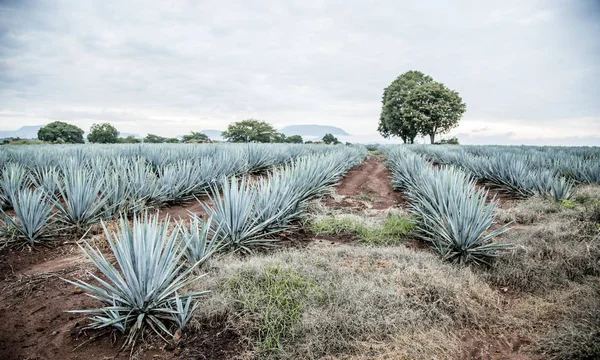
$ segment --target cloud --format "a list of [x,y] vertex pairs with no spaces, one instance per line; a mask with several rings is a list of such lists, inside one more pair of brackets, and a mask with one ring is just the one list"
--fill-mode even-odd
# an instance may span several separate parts
[[[407,1],[345,2],[341,5],[322,0],[297,3],[263,1],[179,2],[143,1],[26,1],[2,1],[0,8],[0,128],[39,124],[59,119],[76,123],[85,128],[100,120],[114,122],[123,132],[154,132],[170,136],[208,128],[224,129],[230,122],[252,117],[283,125],[317,123],[338,126],[355,135],[376,133],[382,89],[403,71],[420,69],[459,92],[469,107],[458,132],[477,137],[513,132],[538,132],[540,138],[599,136],[600,103],[596,100],[600,84],[590,80],[600,78],[600,29],[596,2],[524,1],[511,0],[499,3],[459,1],[449,5],[444,2],[421,4]],[[568,119],[579,119],[576,127]]]

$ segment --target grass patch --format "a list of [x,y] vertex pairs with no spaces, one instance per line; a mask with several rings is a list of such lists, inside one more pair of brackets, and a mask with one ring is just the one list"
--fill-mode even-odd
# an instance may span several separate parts
[[284,341],[294,339],[293,329],[299,320],[304,304],[303,300],[308,296],[318,296],[320,289],[318,285],[301,277],[296,271],[276,265],[267,267],[258,271],[248,269],[239,271],[226,281],[226,285],[233,293],[239,305],[241,312],[247,315],[256,322],[259,353],[282,353],[284,348]]
[[378,150],[376,149],[374,150],[369,150],[369,153],[372,155],[379,155],[382,153]]
[[354,197],[358,200],[364,201],[375,202],[376,198],[373,194],[362,193]]
[[400,243],[402,239],[412,234],[415,229],[415,224],[411,219],[402,216],[389,214],[381,224],[368,224],[363,220],[359,218],[348,216],[329,216],[311,221],[310,226],[310,230],[317,234],[335,235],[348,234],[354,234],[365,245],[396,245]]
[[566,199],[562,199],[564,200],[560,201],[560,206],[566,209],[576,209],[577,207],[577,203],[574,201]]

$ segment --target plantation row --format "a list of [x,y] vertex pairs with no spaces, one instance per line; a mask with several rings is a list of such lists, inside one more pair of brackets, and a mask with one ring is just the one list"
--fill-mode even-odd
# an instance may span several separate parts
[[[269,174],[268,179],[274,182],[259,181],[263,189],[256,201],[263,201],[266,209],[280,199],[271,200],[266,197],[266,191],[284,191],[274,187],[276,182],[284,182],[278,174],[293,173],[296,179],[306,179],[303,174],[321,175],[307,182],[312,186],[319,179],[326,181],[333,179],[319,173],[314,174],[314,169],[332,172],[332,176],[340,173],[336,165],[343,169],[364,157],[366,150],[361,147],[335,147],[296,145],[229,145],[166,145],[56,146],[30,148],[10,147],[0,153],[0,158],[4,163],[0,177],[0,198],[6,224],[5,237],[26,239],[31,245],[59,230],[70,229],[81,235],[93,224],[103,219],[112,219],[123,213],[132,213],[190,199],[206,194],[211,188],[216,206],[220,206],[221,189],[216,190],[215,184],[222,184],[224,193],[230,190],[224,178],[257,172],[277,166],[284,166],[280,172]],[[15,216],[8,216],[5,211],[12,208]],[[298,183],[284,183],[300,190]],[[305,173],[297,174],[302,166]],[[244,185],[248,182],[242,179]]]
[[503,244],[493,243],[492,239],[508,230],[506,225],[494,229],[495,221],[495,208],[497,204],[495,200],[488,201],[488,191],[482,188],[478,189],[474,179],[461,170],[451,166],[436,168],[422,157],[404,147],[397,146],[384,148],[393,177],[393,185],[396,189],[405,191],[411,201],[410,209],[419,223],[419,227],[423,239],[431,243],[436,251],[446,260],[461,263],[485,263],[507,245]]
[[518,147],[496,146],[463,146],[459,147],[445,146],[437,147],[415,146],[411,150],[424,156],[428,159],[441,164],[456,165],[472,174],[476,179],[509,188],[515,195],[526,197],[538,194],[548,194],[557,201],[568,198],[575,183],[600,184],[600,149],[580,147],[575,148],[559,147]]
[[193,214],[188,224],[184,221],[178,222],[172,231],[169,227],[169,218],[159,222],[158,215],[143,214],[135,216],[132,224],[121,216],[119,232],[112,234],[104,229],[117,264],[113,264],[105,255],[85,241],[83,248],[86,254],[103,274],[105,279],[90,274],[100,285],[96,286],[80,280],[70,281],[103,303],[103,308],[76,311],[91,315],[91,328],[114,327],[127,334],[125,345],[132,345],[141,329],[147,326],[162,336],[173,336],[173,327],[184,329],[198,303],[196,299],[206,292],[200,291],[180,295],[179,291],[199,278],[190,273],[216,252],[231,251],[250,252],[253,248],[269,246],[279,238],[271,235],[288,229],[292,221],[301,214],[308,200],[322,194],[345,174],[348,169],[362,162],[366,154],[366,149],[341,147],[323,154],[314,154],[301,157],[269,172],[267,176],[253,183],[247,178],[225,178],[210,187],[209,203],[202,205],[210,217],[206,221]]

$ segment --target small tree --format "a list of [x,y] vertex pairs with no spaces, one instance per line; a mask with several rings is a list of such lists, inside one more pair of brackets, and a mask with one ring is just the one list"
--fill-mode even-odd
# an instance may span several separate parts
[[288,137],[287,137],[285,141],[287,143],[293,143],[302,144],[303,142],[303,138],[299,135],[293,135]]
[[331,134],[329,133],[325,135],[322,140],[323,140],[324,143],[329,144],[339,144],[339,143],[338,139],[334,136]]
[[277,131],[273,126],[265,122],[254,119],[248,119],[242,121],[233,123],[229,125],[226,131],[222,132],[222,137],[226,139],[230,142],[260,142],[267,143],[272,141]]
[[84,131],[76,126],[64,122],[56,121],[46,125],[38,130],[38,140],[45,141],[55,143],[59,142],[66,143],[84,143],[83,135]]
[[167,143],[180,143],[180,140],[176,138],[166,138],[165,141]]
[[116,143],[118,139],[119,133],[116,128],[109,123],[103,123],[99,124],[93,124],[87,137],[88,141],[92,143]]
[[459,145],[459,139],[458,141],[457,137],[453,137],[449,139],[441,139],[440,144],[457,145]]
[[414,123],[422,135],[429,135],[432,145],[435,141],[435,135],[447,133],[448,131],[457,126],[459,121],[466,109],[466,104],[462,102],[462,99],[457,92],[449,89],[441,83],[435,82],[429,82],[415,88],[408,97],[405,102],[402,109],[402,116],[405,120]]
[[183,143],[193,143],[204,142],[209,140],[209,138],[206,134],[199,132],[193,132],[192,130],[191,134],[183,135],[182,140]]
[[147,143],[164,143],[166,140],[166,138],[153,134],[146,134],[148,135],[144,138],[144,142]]
[[118,138],[117,142],[120,143],[140,143],[141,141],[142,140],[138,139],[131,135],[128,136],[124,138]]

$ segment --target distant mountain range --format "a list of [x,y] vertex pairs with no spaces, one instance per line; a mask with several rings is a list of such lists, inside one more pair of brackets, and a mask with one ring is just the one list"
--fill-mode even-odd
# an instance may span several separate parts
[[0,131],[0,139],[9,138],[14,138],[29,139],[33,139],[37,138],[38,130],[44,125],[36,125],[34,126],[24,126],[17,130],[9,131]]

